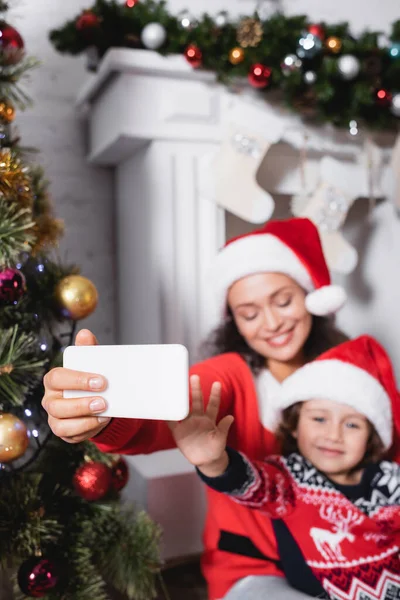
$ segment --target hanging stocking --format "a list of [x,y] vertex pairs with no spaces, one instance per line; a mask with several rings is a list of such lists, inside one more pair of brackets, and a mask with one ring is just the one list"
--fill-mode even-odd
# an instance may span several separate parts
[[261,106],[249,99],[226,93],[222,99],[222,126],[223,136],[218,152],[205,156],[201,162],[202,177],[200,183],[200,191],[203,196],[214,200],[220,206],[233,214],[250,223],[261,224],[268,220],[272,214],[275,206],[272,196],[257,183],[257,173],[270,147],[281,139],[286,123],[284,119],[280,119],[266,107],[265,103]]
[[317,226],[320,232],[321,240],[326,258],[330,268],[337,272],[347,274],[355,269],[358,259],[357,251],[345,240],[340,230],[355,199],[344,187],[346,180],[343,176],[343,167],[342,163],[326,156],[321,162],[321,181],[318,187],[309,197],[306,204],[299,215],[310,218]]
[[223,141],[214,163],[215,175],[215,186],[216,202],[225,209],[244,220],[256,224],[263,223],[269,219],[274,210],[274,202],[272,196],[258,185],[256,178],[258,169],[270,147],[271,143],[263,137],[250,134],[233,126],[228,127],[228,132]]

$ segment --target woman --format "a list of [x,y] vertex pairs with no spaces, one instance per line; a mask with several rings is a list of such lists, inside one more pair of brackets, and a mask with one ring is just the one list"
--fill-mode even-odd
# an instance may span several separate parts
[[[229,414],[235,417],[228,439],[229,446],[244,453],[252,460],[258,460],[278,450],[272,427],[273,408],[269,400],[286,377],[324,351],[344,341],[346,337],[335,329],[331,316],[344,304],[345,296],[343,289],[331,284],[317,229],[308,218],[269,222],[261,229],[232,240],[221,250],[215,261],[212,279],[222,323],[210,341],[213,357],[193,366],[189,372],[200,377],[204,397],[208,399],[213,381],[221,382],[221,404],[219,418]],[[220,600],[226,596],[229,600],[258,598],[258,594],[278,600],[300,600],[304,595],[290,588],[282,578],[271,522],[263,516],[212,490],[207,490],[208,508],[204,539],[203,572],[208,583],[210,600]],[[103,418],[104,402],[99,394],[107,384],[99,375],[55,369],[46,374],[43,404],[49,415],[49,424],[55,434],[72,443],[91,438],[102,451],[131,454],[148,453],[174,447],[174,441],[166,422]],[[93,390],[93,398],[63,399],[64,389]],[[77,336],[77,344],[93,344],[97,341],[90,332],[82,331]],[[261,532],[256,545],[247,535],[256,528]]]

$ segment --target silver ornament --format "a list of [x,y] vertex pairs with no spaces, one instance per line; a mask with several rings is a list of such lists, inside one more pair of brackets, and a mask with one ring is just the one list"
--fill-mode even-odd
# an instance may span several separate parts
[[393,95],[390,109],[393,115],[397,117],[400,117],[400,93],[397,93]]
[[298,57],[302,59],[311,59],[315,57],[322,49],[322,40],[318,37],[308,32],[304,32],[298,43],[298,47],[296,52]]
[[349,123],[349,131],[350,135],[355,136],[359,134],[358,124],[356,120],[351,120]]
[[188,10],[182,10],[178,15],[178,19],[182,28],[190,30],[194,28],[196,26],[197,22],[195,18],[190,13]]
[[228,14],[226,11],[222,11],[218,13],[215,18],[215,24],[219,27],[221,28],[227,25],[228,21]]
[[310,85],[315,83],[317,78],[317,76],[315,72],[313,71],[308,71],[304,73],[304,81],[308,84]]
[[154,22],[146,25],[143,29],[141,33],[141,40],[143,44],[146,48],[154,50],[158,49],[162,46],[166,39],[167,35],[165,28],[159,23]]
[[338,60],[338,69],[343,79],[347,80],[351,80],[355,78],[359,74],[360,68],[360,62],[355,56],[351,55],[342,55]]
[[281,64],[282,73],[286,76],[288,76],[292,73],[300,70],[302,66],[302,62],[300,58],[294,54],[290,54],[286,56]]
[[391,42],[389,48],[389,54],[391,58],[398,59],[400,58],[400,42]]

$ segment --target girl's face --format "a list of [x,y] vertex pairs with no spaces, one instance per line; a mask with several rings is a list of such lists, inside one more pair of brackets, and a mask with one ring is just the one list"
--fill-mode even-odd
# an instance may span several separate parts
[[317,468],[335,482],[341,484],[357,483],[361,477],[361,472],[355,473],[351,471],[361,463],[365,455],[371,428],[367,418],[348,405],[344,405],[330,400],[314,399],[301,404],[298,425],[293,435],[297,440],[299,452]]
[[261,273],[244,277],[233,284],[229,290],[227,300],[237,327],[240,333],[251,348],[267,359],[285,363],[297,358],[302,352],[303,347],[310,333],[312,322],[312,317],[307,311],[305,305],[305,292],[294,280],[284,274],[272,273]]

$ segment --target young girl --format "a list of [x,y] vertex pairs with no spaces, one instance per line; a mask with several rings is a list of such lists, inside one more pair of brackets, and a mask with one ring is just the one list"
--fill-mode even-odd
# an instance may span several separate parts
[[[277,547],[283,572],[291,585],[309,596],[345,600],[392,600],[400,598],[400,466],[383,458],[386,452],[396,450],[392,434],[400,418],[399,397],[390,361],[382,347],[371,337],[363,336],[326,352],[317,359],[301,368],[283,382],[275,405],[280,418],[278,433],[282,440],[283,456],[271,456],[262,461],[251,461],[242,454],[225,446],[233,417],[227,415],[216,425],[219,406],[220,384],[214,383],[205,413],[199,380],[192,377],[192,412],[186,420],[170,425],[177,445],[189,461],[196,466],[201,477],[212,489],[227,494],[242,505],[259,511],[267,517],[272,518]],[[249,535],[257,547],[257,532],[252,530]]]

